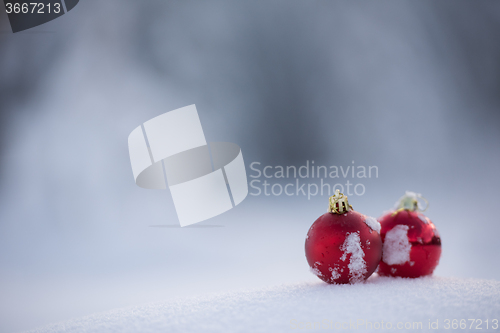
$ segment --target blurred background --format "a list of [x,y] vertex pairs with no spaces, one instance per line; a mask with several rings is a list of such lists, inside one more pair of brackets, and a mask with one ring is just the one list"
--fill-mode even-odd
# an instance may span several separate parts
[[250,162],[258,161],[264,165],[303,165],[311,159],[318,165],[378,165],[379,177],[363,180],[366,194],[349,198],[356,211],[375,216],[390,208],[406,189],[422,193],[431,203],[427,215],[442,233],[443,253],[435,275],[491,279],[500,279],[498,260],[500,224],[498,208],[500,180],[500,3],[496,1],[250,1],[82,0],[71,12],[51,22],[13,35],[2,4],[0,19],[0,332],[18,331],[110,309],[177,298],[306,281],[320,281],[308,271],[303,249],[305,234],[314,220],[326,211],[327,197],[250,196],[235,209],[190,228],[174,228],[177,218],[169,191],[141,189],[133,183],[126,138],[136,126],[162,113],[196,103],[207,140],[235,142],[242,148],[248,175]]

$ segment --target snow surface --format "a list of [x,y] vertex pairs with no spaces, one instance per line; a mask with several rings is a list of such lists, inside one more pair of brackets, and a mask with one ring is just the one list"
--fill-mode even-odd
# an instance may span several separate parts
[[374,218],[369,216],[367,216],[364,222],[373,230],[377,232],[378,233],[380,233],[381,227],[380,223]]
[[[253,291],[228,293],[211,296],[119,309],[48,326],[30,331],[40,333],[75,332],[266,332],[302,331],[299,327],[305,328],[309,324],[319,323],[326,325],[323,329],[335,327],[335,325],[355,325],[359,331],[381,331],[374,328],[384,322],[383,327],[400,325],[422,323],[422,329],[415,330],[420,332],[437,331],[429,329],[429,321],[434,323],[438,321],[439,328],[442,332],[445,319],[498,319],[500,315],[500,282],[491,280],[467,279],[432,277],[412,279],[381,277],[375,275],[365,283],[353,285],[330,285],[321,282],[286,285]],[[376,326],[371,329],[368,322]]]
[[391,265],[400,265],[405,263],[410,260],[410,255],[411,245],[408,239],[407,235],[409,227],[405,225],[396,225],[395,227],[386,233],[386,235],[383,246],[383,254],[382,259],[386,264]]

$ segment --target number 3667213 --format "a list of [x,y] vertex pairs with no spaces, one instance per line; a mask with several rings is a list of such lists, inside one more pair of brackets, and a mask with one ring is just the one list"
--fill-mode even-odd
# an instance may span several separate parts
[[26,3],[19,4],[21,3],[5,3],[7,14],[16,13],[14,14],[23,13],[23,14],[30,13],[36,13],[40,14],[49,13],[60,13],[61,9],[61,4],[59,3],[48,4],[40,3]]

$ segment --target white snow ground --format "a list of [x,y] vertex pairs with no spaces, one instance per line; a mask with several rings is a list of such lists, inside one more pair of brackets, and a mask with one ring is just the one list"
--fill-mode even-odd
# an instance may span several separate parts
[[[325,330],[347,330],[376,331],[403,328],[413,331],[442,331],[453,324],[452,319],[465,319],[466,328],[459,331],[476,331],[480,329],[496,332],[494,319],[500,319],[500,281],[433,277],[414,279],[392,278],[373,276],[365,283],[353,285],[328,285],[323,282],[286,285],[246,292],[226,293],[209,297],[185,299],[181,301],[153,304],[114,310],[36,329],[31,332],[171,332],[275,332]],[[488,330],[485,323],[488,318]]]

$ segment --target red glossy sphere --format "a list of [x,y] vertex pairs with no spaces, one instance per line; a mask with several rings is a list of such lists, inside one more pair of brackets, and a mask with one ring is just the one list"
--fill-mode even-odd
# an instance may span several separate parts
[[441,253],[441,240],[438,232],[435,226],[426,216],[419,212],[404,210],[393,215],[394,212],[390,212],[377,220],[381,223],[381,230],[380,234],[383,242],[383,255],[378,270],[378,275],[415,278],[432,274],[438,264]]
[[325,282],[342,284],[349,283],[354,283],[366,280],[376,269],[382,254],[382,245],[381,238],[378,232],[370,228],[366,222],[367,216],[351,210],[345,214],[325,213],[314,222],[308,232],[305,244],[305,252],[308,263],[314,273]]

